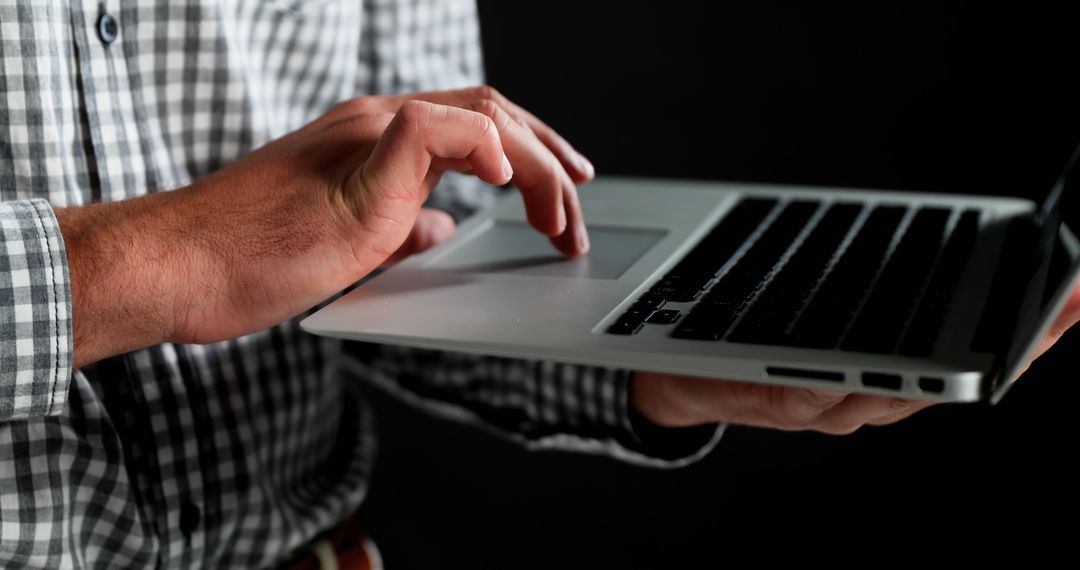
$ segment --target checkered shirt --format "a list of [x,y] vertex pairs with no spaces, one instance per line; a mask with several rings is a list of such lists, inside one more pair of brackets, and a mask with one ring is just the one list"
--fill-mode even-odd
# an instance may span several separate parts
[[[338,101],[361,95],[453,88],[476,84],[482,76],[476,7],[468,0],[0,0],[0,568],[272,568],[299,547],[355,510],[364,499],[377,443],[373,418],[361,386],[378,386],[430,412],[481,426],[533,448],[597,452],[652,465],[680,465],[708,451],[665,461],[635,449],[627,408],[627,373],[617,370],[366,345],[351,346],[306,335],[293,320],[255,334],[211,345],[157,345],[79,369],[72,369],[71,298],[64,243],[52,208],[120,200],[181,187],[317,117]],[[434,205],[461,216],[489,203],[495,190],[451,176],[433,195]]]

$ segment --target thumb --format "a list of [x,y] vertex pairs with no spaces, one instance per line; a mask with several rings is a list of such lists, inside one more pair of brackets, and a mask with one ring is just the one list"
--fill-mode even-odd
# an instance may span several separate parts
[[412,255],[422,252],[453,236],[456,228],[453,218],[448,214],[442,211],[429,208],[422,208],[419,213],[409,235],[400,247],[383,263],[382,267],[389,267]]

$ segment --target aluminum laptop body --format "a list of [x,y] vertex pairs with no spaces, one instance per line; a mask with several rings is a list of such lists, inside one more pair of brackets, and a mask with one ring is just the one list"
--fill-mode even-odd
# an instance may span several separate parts
[[554,360],[727,379],[949,401],[997,400],[1016,378],[1075,283],[1080,247],[1070,228],[1080,221],[1075,193],[1075,156],[1066,173],[1042,200],[752,184],[639,179],[600,178],[580,191],[592,248],[585,257],[566,259],[527,224],[520,198],[513,194],[462,224],[453,239],[379,274],[302,322],[308,332],[347,339],[495,355]]

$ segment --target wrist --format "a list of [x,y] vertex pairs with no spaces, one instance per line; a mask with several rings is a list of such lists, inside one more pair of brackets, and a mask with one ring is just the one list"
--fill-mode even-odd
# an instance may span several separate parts
[[667,376],[648,372],[634,371],[631,376],[630,385],[630,404],[633,410],[643,418],[656,426],[667,428],[680,428],[715,423],[717,422],[705,416],[693,408],[684,394],[677,392],[677,383]]
[[718,423],[714,421],[691,421],[686,412],[672,406],[666,388],[669,383],[663,376],[646,373],[635,372],[631,374],[630,397],[630,408],[628,412],[629,428],[640,450],[648,455],[670,460],[690,457],[702,451],[717,437]]
[[80,367],[108,357],[170,340],[177,327],[181,296],[176,286],[185,282],[172,277],[185,272],[176,265],[184,258],[169,251],[165,237],[168,225],[156,203],[157,195],[138,199],[55,210],[67,252],[72,294],[72,317],[75,367]]

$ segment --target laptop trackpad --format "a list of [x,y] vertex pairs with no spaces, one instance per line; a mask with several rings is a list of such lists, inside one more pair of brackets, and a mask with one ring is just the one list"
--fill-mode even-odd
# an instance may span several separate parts
[[430,269],[474,273],[505,273],[580,278],[617,279],[639,259],[668,232],[662,230],[637,228],[589,227],[590,251],[584,257],[568,258],[556,251],[547,238],[524,223],[508,221],[496,221],[485,229],[461,242],[424,266]]

